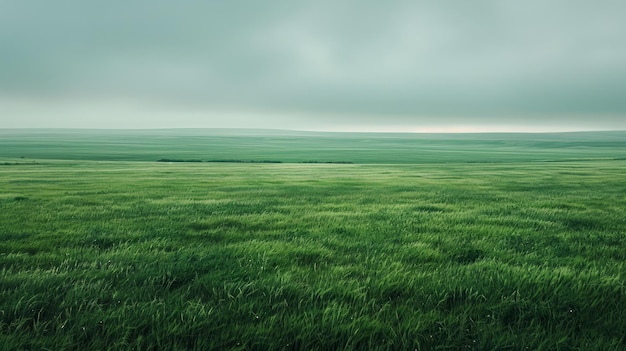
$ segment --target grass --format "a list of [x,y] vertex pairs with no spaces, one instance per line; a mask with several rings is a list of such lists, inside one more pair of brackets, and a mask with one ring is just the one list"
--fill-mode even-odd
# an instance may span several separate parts
[[0,165],[0,344],[7,350],[49,349],[54,350],[258,349],[577,350],[623,350],[626,346],[626,218],[626,160],[599,160],[551,162],[391,164],[184,163],[23,159],[5,156]]
[[491,163],[553,161],[565,161],[626,158],[626,132],[597,132],[536,134],[528,133],[514,134],[423,134],[381,133],[321,133],[252,130],[244,131],[212,129],[202,130],[40,130],[0,129],[0,157],[25,158],[22,160],[49,159],[127,161],[185,160],[218,161],[224,160],[254,162],[269,160],[288,163],[315,162],[336,163],[381,164],[466,163],[470,162]]

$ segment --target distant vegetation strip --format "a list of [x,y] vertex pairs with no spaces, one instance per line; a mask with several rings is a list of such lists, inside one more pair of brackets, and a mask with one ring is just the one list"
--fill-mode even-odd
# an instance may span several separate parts
[[40,163],[34,161],[32,162],[6,162],[0,163],[0,165],[8,166],[21,165],[39,165]]
[[603,160],[626,157],[626,132],[550,133],[424,134],[406,133],[318,133],[236,130],[30,130],[12,130],[0,129],[0,162],[15,162],[23,158],[31,160],[73,160],[153,162],[163,158],[170,162],[205,162],[209,160],[215,162],[263,163],[249,160],[279,160],[288,164],[309,163],[402,164],[485,163],[503,163],[556,161]]
[[[283,163],[283,161],[277,160],[249,160],[229,159],[207,160],[208,161],[196,160],[166,159],[160,159],[156,162],[200,162],[223,163]],[[354,164],[350,161],[325,161],[309,160],[311,161],[289,162],[287,163],[310,163],[333,164]]]

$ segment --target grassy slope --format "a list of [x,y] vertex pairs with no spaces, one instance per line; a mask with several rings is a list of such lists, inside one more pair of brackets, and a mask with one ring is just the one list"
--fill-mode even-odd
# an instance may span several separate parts
[[[626,161],[486,164],[390,165],[191,164],[47,161],[33,165],[0,165],[0,343],[7,349],[186,349],[497,349],[501,350],[550,349],[623,350],[626,346],[626,282],[626,220]],[[41,150],[39,155],[56,157],[68,151]],[[157,157],[139,147],[141,158]],[[418,157],[435,160],[441,154]],[[482,159],[479,152],[468,159]]]
[[392,134],[354,133],[316,133],[252,130],[245,131],[227,130],[184,130],[34,130],[0,130],[0,157],[41,159],[156,161],[160,159],[186,159],[213,160],[227,159],[250,160],[276,160],[284,162],[321,161],[343,161],[359,163],[413,164],[420,163],[562,161],[573,160],[626,158],[626,132],[605,132],[546,134]]

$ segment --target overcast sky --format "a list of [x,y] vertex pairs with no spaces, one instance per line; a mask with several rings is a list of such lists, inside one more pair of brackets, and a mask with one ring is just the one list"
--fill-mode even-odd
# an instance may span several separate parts
[[306,1],[286,0],[170,1],[0,0],[0,128],[31,127],[119,128],[222,127],[371,131],[542,131],[626,129],[626,0],[558,0]]

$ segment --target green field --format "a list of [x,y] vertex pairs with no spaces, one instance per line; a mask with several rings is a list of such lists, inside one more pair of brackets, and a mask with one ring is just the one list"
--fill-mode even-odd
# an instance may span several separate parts
[[335,133],[214,129],[186,130],[58,130],[0,129],[0,157],[36,159],[97,160],[122,161],[155,161],[161,159],[196,160],[220,160],[302,162],[350,162],[360,164],[390,164],[526,162],[589,160],[598,159],[626,159],[626,131],[537,134],[522,133],[448,134],[358,133]]
[[[424,135],[302,133],[245,131],[58,131],[0,130],[0,350],[159,350],[163,349],[306,350],[625,350],[626,343],[626,133]],[[162,158],[205,162],[154,162]],[[352,162],[352,164],[304,164],[310,162]],[[208,160],[236,160],[245,162],[212,162]],[[283,163],[252,163],[267,160]]]

